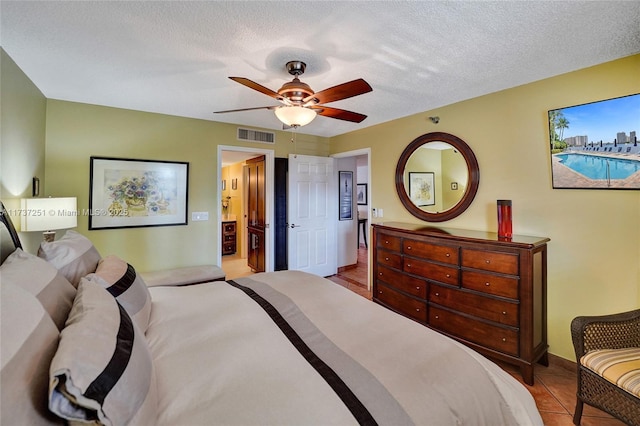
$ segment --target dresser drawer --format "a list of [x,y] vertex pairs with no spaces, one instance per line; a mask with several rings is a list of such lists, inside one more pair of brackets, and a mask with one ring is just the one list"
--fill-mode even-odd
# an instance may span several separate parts
[[376,299],[397,311],[406,315],[424,324],[427,320],[427,311],[426,302],[417,300],[396,291],[386,286],[378,284],[375,295]]
[[409,276],[400,272],[382,266],[378,266],[377,271],[377,278],[379,282],[381,281],[390,286],[420,298],[422,299],[426,299],[427,291],[427,284],[425,280]]
[[518,336],[518,332],[508,328],[489,324],[451,312],[431,306],[429,310],[429,324],[433,327],[466,340],[500,352],[515,356],[519,355]]
[[399,252],[401,251],[401,238],[381,232],[377,236],[377,246],[380,247],[385,248],[388,250]]
[[518,275],[518,255],[516,254],[485,251],[470,249],[462,249],[462,266],[465,267],[491,271],[514,275]]
[[412,274],[419,275],[427,279],[457,286],[459,281],[459,269],[456,267],[451,267],[443,265],[411,258],[404,257],[404,271]]
[[400,254],[392,252],[385,250],[377,250],[376,259],[377,263],[383,265],[391,267],[400,270],[402,269],[403,262],[402,261],[402,257]]
[[458,254],[458,247],[433,244],[415,240],[405,239],[403,242],[403,253],[413,256],[435,261],[457,265],[459,257]]
[[518,288],[519,281],[518,278],[501,276],[488,273],[474,271],[464,270],[462,272],[462,287],[477,291],[513,299],[518,299],[519,295]]
[[518,304],[497,299],[486,297],[468,292],[436,285],[431,285],[429,292],[429,302],[450,308],[454,310],[478,317],[498,323],[514,327],[518,327],[519,322],[518,311]]
[[235,233],[236,229],[236,222],[226,222],[224,223],[223,224],[223,232],[228,233]]

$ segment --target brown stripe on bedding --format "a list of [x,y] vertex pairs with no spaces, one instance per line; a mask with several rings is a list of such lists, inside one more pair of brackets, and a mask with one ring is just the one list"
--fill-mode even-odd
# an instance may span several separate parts
[[255,281],[249,278],[241,278],[226,281],[231,285],[243,291],[261,306],[300,352],[328,383],[345,404],[360,424],[377,424],[414,425],[413,421],[402,407],[383,385],[365,368],[338,347],[316,327],[291,299],[267,284]]
[[133,349],[134,331],[132,320],[121,305],[116,302],[120,313],[120,325],[117,334],[117,340],[113,355],[105,368],[88,387],[84,394],[85,397],[97,401],[102,405],[106,397],[113,388],[125,371],[129,363]]
[[110,286],[107,289],[112,296],[116,298],[121,295],[129,289],[133,284],[135,280],[137,275],[135,269],[129,264],[127,264],[127,268],[125,273],[114,283]]

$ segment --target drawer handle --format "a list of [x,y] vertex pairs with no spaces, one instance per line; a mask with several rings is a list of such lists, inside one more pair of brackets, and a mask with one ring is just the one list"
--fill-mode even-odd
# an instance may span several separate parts
[[439,293],[437,292],[436,291],[435,296],[439,296]]
[[507,315],[507,312],[505,311],[502,312],[503,315]]
[[416,311],[419,312],[420,312],[420,308],[416,308]]
[[490,286],[490,283],[489,282],[485,282],[485,286]]
[[416,290],[420,290],[420,287],[418,286],[417,285]]
[[381,290],[379,290],[379,294],[383,294],[383,291]]
[[389,244],[389,241],[387,240],[385,240],[385,244]]
[[485,260],[486,264],[490,264],[490,260]]
[[410,268],[411,266],[411,264],[407,264],[407,267]]
[[435,319],[439,319],[439,315],[435,315]]
[[379,276],[383,276],[383,272],[379,272]]
[[452,276],[450,274],[446,274],[446,277],[449,278]]
[[407,246],[407,250],[411,250],[413,248],[411,246]]
[[385,260],[388,261],[389,261],[389,257],[385,257]]
[[506,342],[506,338],[502,338],[502,342]]
[[446,253],[445,255],[446,257],[450,257],[450,253]]

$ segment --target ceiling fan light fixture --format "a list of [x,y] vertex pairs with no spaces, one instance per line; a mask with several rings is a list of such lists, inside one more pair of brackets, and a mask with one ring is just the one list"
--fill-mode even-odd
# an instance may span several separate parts
[[316,117],[317,113],[312,109],[299,106],[283,106],[275,109],[275,113],[278,119],[286,125],[295,127],[308,125]]

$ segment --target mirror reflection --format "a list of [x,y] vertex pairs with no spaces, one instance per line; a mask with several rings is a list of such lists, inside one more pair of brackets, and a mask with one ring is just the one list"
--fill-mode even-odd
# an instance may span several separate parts
[[439,222],[452,219],[463,213],[473,201],[479,187],[479,170],[477,160],[472,150],[462,139],[444,132],[433,132],[418,137],[407,146],[399,158],[396,170],[395,180],[397,193],[403,205],[413,215],[428,222]]
[[445,211],[450,209],[460,202],[467,188],[469,178],[465,159],[457,149],[448,143],[440,141],[435,141],[424,144],[413,152],[408,159],[405,168],[403,181],[411,202],[417,207],[424,211],[434,213]]

